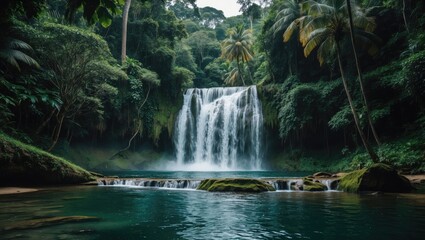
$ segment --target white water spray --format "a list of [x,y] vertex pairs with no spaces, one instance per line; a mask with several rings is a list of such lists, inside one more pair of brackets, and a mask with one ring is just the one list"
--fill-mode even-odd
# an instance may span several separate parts
[[248,87],[217,88],[201,89],[188,89],[184,95],[184,101],[175,125],[174,140],[176,151],[176,169],[186,170],[192,166],[204,166],[205,169],[195,169],[203,171],[208,170],[212,171],[217,170],[260,170],[262,157],[262,137],[263,119],[261,105],[258,99],[257,90],[255,86]]

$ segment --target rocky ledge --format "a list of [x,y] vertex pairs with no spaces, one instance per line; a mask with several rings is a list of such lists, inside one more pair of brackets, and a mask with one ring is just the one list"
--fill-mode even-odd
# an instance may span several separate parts
[[153,188],[160,188],[183,189],[201,190],[213,192],[260,192],[281,190],[286,191],[309,191],[313,192],[335,190],[350,192],[376,191],[383,192],[409,192],[414,189],[407,178],[398,174],[396,170],[384,164],[376,164],[371,167],[351,172],[347,174],[332,174],[320,172],[303,178],[261,178],[257,179],[247,178],[203,179],[205,180],[181,179],[170,179],[122,178],[101,178],[97,179],[98,185],[109,186],[131,186]]

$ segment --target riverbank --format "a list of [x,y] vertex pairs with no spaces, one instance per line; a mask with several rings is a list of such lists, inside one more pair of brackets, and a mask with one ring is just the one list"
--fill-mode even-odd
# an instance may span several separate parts
[[12,187],[0,187],[0,195],[15,194],[21,194],[23,193],[36,192],[40,190],[35,188],[30,188]]
[[94,175],[86,170],[64,159],[51,154],[33,146],[24,143],[10,137],[0,132],[0,185],[5,186],[27,186],[50,185],[77,184],[90,181],[95,179]]

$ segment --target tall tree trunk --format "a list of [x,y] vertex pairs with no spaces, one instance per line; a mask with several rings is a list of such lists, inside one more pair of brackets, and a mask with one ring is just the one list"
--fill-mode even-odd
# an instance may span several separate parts
[[370,110],[366,95],[363,84],[362,72],[361,71],[358,57],[357,52],[355,39],[354,34],[354,28],[352,14],[351,8],[351,4],[350,0],[346,0],[347,9],[349,17],[349,22],[351,41],[353,49],[356,66],[357,67],[358,79],[363,99],[364,104],[366,109],[366,116],[368,120],[369,125],[371,129],[375,140],[378,145],[380,145],[381,144],[370,115]]
[[243,84],[243,86],[246,86],[243,76],[240,66],[240,61],[238,58],[237,61],[238,72]]
[[344,76],[344,73],[341,60],[340,57],[340,48],[338,42],[336,45],[337,57],[340,70],[341,74],[341,78],[343,83],[344,89],[346,93],[349,103],[354,119],[355,124],[362,141],[365,148],[374,163],[379,162],[379,158],[378,157],[372,148],[369,144],[360,126],[360,123],[357,112],[355,109],[350,92],[349,91],[348,85]]
[[401,1],[403,2],[402,12],[405,26],[407,32],[410,33],[409,31],[408,22],[407,24],[406,9],[406,0]]
[[253,16],[249,16],[250,24],[250,28],[252,32],[253,29]]
[[127,30],[128,16],[131,3],[131,0],[126,0],[124,7],[122,23],[122,43],[121,60],[122,64],[124,64],[126,60],[126,54]]

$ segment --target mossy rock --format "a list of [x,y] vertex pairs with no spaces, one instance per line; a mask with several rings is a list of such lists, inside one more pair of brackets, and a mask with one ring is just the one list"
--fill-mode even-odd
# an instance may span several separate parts
[[29,185],[74,184],[95,180],[94,175],[80,167],[76,165],[33,146],[23,143],[0,133],[0,185],[8,185],[12,186]]
[[389,166],[384,164],[379,163],[371,166],[371,167],[351,172],[342,178],[339,183],[339,190],[350,192],[372,191],[393,192],[409,192],[413,190],[409,180],[403,176],[399,175],[396,170]]
[[323,191],[327,190],[327,187],[323,184],[319,182],[315,182],[312,178],[304,178],[303,181],[303,190],[306,191]]
[[257,192],[276,191],[271,185],[259,180],[253,179],[247,179],[239,178],[235,179],[228,178],[224,179],[206,179],[201,182],[197,189],[200,190],[204,190],[214,192]]

